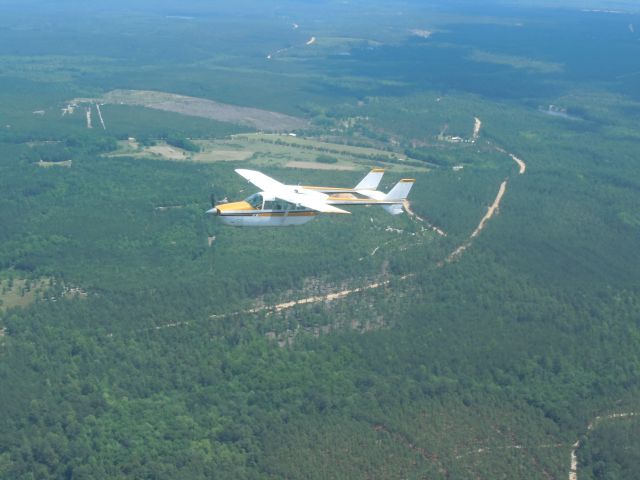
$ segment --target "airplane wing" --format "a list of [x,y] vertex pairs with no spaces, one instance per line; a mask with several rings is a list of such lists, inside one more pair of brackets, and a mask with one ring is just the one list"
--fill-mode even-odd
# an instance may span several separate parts
[[307,195],[285,190],[279,191],[270,191],[276,197],[291,203],[304,206],[304,207],[324,213],[335,213],[350,214],[351,212],[329,205],[324,200],[316,198],[312,198],[308,195]]
[[300,191],[304,191],[304,187],[296,187],[283,184],[260,172],[251,170],[241,169],[236,169],[235,171],[262,190],[282,200],[314,210],[325,213],[340,213],[349,214],[350,212],[327,204],[325,200],[326,196],[323,194],[314,192],[300,193]]
[[286,189],[286,185],[279,182],[264,174],[260,172],[251,170],[243,169],[234,169],[237,173],[262,190],[271,192],[280,189]]

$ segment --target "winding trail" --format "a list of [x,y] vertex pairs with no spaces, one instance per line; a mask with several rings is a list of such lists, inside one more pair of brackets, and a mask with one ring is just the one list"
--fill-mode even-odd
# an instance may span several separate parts
[[480,131],[482,124],[481,120],[477,117],[474,117],[474,128],[471,140],[472,143],[475,143],[479,137]]
[[487,212],[469,238],[475,238],[482,230],[485,226],[487,221],[498,211],[500,203],[506,191],[507,183],[506,178],[501,184],[498,192],[493,204],[489,207]]
[[[476,228],[471,234],[468,241],[457,247],[454,251],[449,254],[445,260],[447,262],[451,262],[463,253],[466,249],[470,247],[473,239],[479,235],[481,231],[485,228],[486,222],[492,218],[494,214],[498,212],[500,203],[506,191],[507,185],[507,180],[505,179],[501,184],[496,197],[484,216]],[[437,266],[443,266],[445,262],[440,262]]]
[[411,208],[409,200],[405,199],[403,202],[403,206],[408,215],[413,218],[426,225],[430,229],[435,232],[439,235],[445,237],[447,236],[446,232],[430,223],[425,219],[416,214]]
[[[587,427],[587,433],[593,431],[600,421],[605,420],[625,418],[640,416],[640,412],[626,412],[622,413],[615,413],[604,416],[597,416]],[[580,440],[577,440],[572,446],[570,457],[570,463],[569,480],[578,480],[578,464],[576,452],[581,445]]]
[[[500,203],[507,189],[508,179],[505,179],[501,184],[497,194],[492,205],[488,208],[487,212],[476,228],[471,234],[468,241],[457,247],[454,251],[450,253],[444,261],[439,263],[438,266],[443,266],[445,262],[451,262],[463,253],[466,249],[470,247],[473,239],[479,235],[486,225],[486,222],[492,218],[494,214],[499,212]],[[526,169],[526,165],[524,161],[513,154],[500,147],[495,146],[496,150],[507,155],[517,163],[519,167],[519,174],[521,175],[525,173]]]
[[519,174],[524,174],[526,169],[526,165],[524,161],[520,159],[513,154],[509,153],[509,155],[519,166],[520,167]]
[[460,459],[470,455],[476,454],[489,453],[496,451],[507,450],[521,450],[532,449],[559,448],[564,447],[567,445],[559,443],[554,444],[549,444],[537,445],[532,447],[519,444],[513,445],[509,445],[493,447],[484,447],[478,448],[456,456],[455,459]]
[[[304,305],[322,302],[330,302],[336,300],[341,299],[353,294],[383,287],[389,284],[392,280],[383,280],[368,284],[364,286],[351,289],[346,289],[339,291],[322,295],[313,296],[272,305],[261,306],[228,314],[210,315],[210,318],[222,318],[243,313],[248,314],[261,313],[259,312],[275,313],[295,307],[300,305]],[[415,276],[415,274],[407,274],[397,278],[403,280]]]
[[524,161],[512,153],[507,152],[507,151],[500,147],[495,146],[497,147],[494,148],[498,151],[507,155],[511,158],[518,164],[519,168],[519,174],[524,174],[526,170],[526,165]]
[[[266,57],[267,61],[272,59],[276,56],[286,51],[293,49],[296,46],[291,46],[279,49],[272,53],[269,53]],[[314,44],[317,40],[315,36],[312,36],[306,43],[305,41],[305,46],[309,46]]]

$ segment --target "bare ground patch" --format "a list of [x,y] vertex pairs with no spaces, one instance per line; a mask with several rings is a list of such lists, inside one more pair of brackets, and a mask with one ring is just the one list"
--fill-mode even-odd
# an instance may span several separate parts
[[155,145],[157,146],[152,146],[145,149],[146,152],[159,155],[171,160],[186,160],[187,156],[184,151],[167,145]]
[[40,160],[37,164],[40,167],[46,168],[53,167],[64,167],[68,168],[72,166],[72,160],[68,160],[56,162],[53,162]]
[[296,161],[291,161],[287,163],[286,162],[285,167],[292,168],[308,169],[325,170],[338,170],[349,171],[357,169],[352,165],[326,164],[316,162]]
[[212,100],[163,92],[138,90],[114,90],[97,99],[74,99],[72,103],[91,103],[135,105],[155,109],[243,125],[266,131],[286,131],[303,129],[309,126],[309,122],[304,119],[272,111],[249,107],[245,107],[218,102]]
[[36,301],[37,299],[42,298],[43,293],[50,285],[50,279],[44,278],[33,280],[21,279],[17,279],[0,281],[0,313],[9,308],[18,307],[25,307]]
[[130,157],[141,158],[150,156],[155,157],[161,157],[165,160],[180,161],[186,161],[204,163],[212,163],[222,161],[243,161],[251,158],[254,152],[242,149],[233,149],[227,146],[223,143],[219,143],[208,141],[197,141],[203,150],[197,153],[190,152],[168,144],[164,142],[158,142],[156,145],[143,147],[134,142],[129,141],[127,142],[120,142],[120,148],[115,152],[108,154],[109,157],[129,156]]
[[207,163],[211,162],[226,161],[241,161],[248,160],[254,153],[253,151],[245,150],[238,150],[222,149],[218,150],[214,149],[195,154],[192,158],[194,161]]

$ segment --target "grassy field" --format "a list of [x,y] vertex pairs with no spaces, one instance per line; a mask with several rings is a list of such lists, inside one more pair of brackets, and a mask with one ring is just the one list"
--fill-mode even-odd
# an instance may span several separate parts
[[[195,140],[196,144],[201,148],[201,152],[189,152],[161,141],[152,146],[143,146],[135,141],[119,141],[117,150],[107,156],[125,156],[177,161],[187,161],[201,163],[213,163],[229,161],[244,161],[257,166],[316,169],[357,170],[374,166],[383,166],[389,170],[398,172],[419,171],[428,171],[423,162],[408,158],[402,154],[380,149],[347,145],[317,140],[313,138],[295,137],[287,135],[257,133],[255,134],[237,134],[225,139],[209,140]],[[335,159],[335,163],[323,163],[317,159],[322,156],[328,156]]]
[[30,280],[22,278],[17,278],[12,280],[0,280],[0,314],[11,308],[18,307],[24,307],[28,306],[40,298],[42,298],[43,292],[49,287],[51,283],[50,279],[42,278],[34,280]]

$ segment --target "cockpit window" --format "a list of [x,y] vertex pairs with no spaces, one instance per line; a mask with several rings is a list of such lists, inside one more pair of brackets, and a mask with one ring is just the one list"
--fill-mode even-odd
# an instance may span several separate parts
[[270,201],[265,201],[264,206],[264,210],[281,211],[285,211],[291,209],[292,204],[278,199]]
[[247,198],[245,201],[250,204],[253,208],[257,209],[261,209],[262,208],[263,200],[263,196],[259,193],[255,193]]

